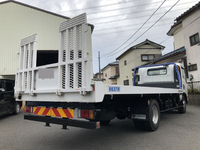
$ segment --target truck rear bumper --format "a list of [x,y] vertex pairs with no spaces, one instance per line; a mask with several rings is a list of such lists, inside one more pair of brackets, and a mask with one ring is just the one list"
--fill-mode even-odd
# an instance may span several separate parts
[[65,118],[58,118],[46,116],[40,116],[32,115],[28,114],[30,115],[24,115],[24,119],[29,120],[43,122],[45,122],[47,126],[48,125],[51,123],[54,124],[63,125],[63,128],[67,127],[65,126],[70,126],[83,128],[90,129],[96,129],[100,128],[100,122],[93,122],[78,120],[71,119]]

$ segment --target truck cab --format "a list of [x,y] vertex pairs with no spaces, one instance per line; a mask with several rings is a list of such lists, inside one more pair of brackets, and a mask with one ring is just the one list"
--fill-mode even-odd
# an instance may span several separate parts
[[15,84],[14,80],[2,79],[0,79],[0,116],[11,113],[16,114],[18,114],[22,105],[22,102],[16,102],[14,96],[14,82]]
[[185,69],[181,63],[165,63],[163,64],[157,64],[146,66],[142,66],[135,68],[134,73],[133,85],[136,86],[154,87],[169,88],[175,89],[179,89],[183,90],[184,93],[187,93],[187,83],[185,73]]

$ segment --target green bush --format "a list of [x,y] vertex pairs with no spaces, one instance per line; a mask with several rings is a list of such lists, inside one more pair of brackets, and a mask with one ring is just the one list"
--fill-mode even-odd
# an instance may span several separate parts
[[188,94],[200,94],[200,91],[197,89],[195,89],[191,90],[193,89],[188,89]]

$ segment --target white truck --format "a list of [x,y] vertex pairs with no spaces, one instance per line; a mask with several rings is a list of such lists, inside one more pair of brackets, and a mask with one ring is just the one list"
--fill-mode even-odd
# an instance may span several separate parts
[[86,128],[91,129],[96,129],[100,128],[100,124],[105,125],[115,118],[122,119],[128,118],[133,120],[135,127],[152,131],[158,130],[160,120],[160,112],[163,112],[177,109],[181,113],[185,113],[188,100],[187,86],[184,68],[180,63],[174,63],[158,64],[147,66],[135,67],[133,77],[133,86],[111,85],[104,84],[102,80],[93,79],[93,73],[91,39],[93,25],[87,24],[86,18],[86,14],[82,14],[65,22],[61,23],[59,31],[59,47],[58,62],[46,65],[36,66],[37,54],[37,36],[36,34],[26,38],[21,41],[20,57],[19,68],[16,74],[15,87],[15,96],[18,101],[25,101],[24,111],[30,113],[25,115],[23,119],[45,122],[47,127],[51,124],[61,124],[65,130],[69,126]]

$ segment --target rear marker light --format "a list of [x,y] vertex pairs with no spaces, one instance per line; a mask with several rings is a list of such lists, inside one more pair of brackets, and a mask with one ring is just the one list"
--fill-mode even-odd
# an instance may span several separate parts
[[32,113],[32,107],[30,106],[25,106],[24,108],[24,112],[28,113]]
[[94,111],[92,110],[78,110],[78,117],[80,118],[93,119],[94,119]]

